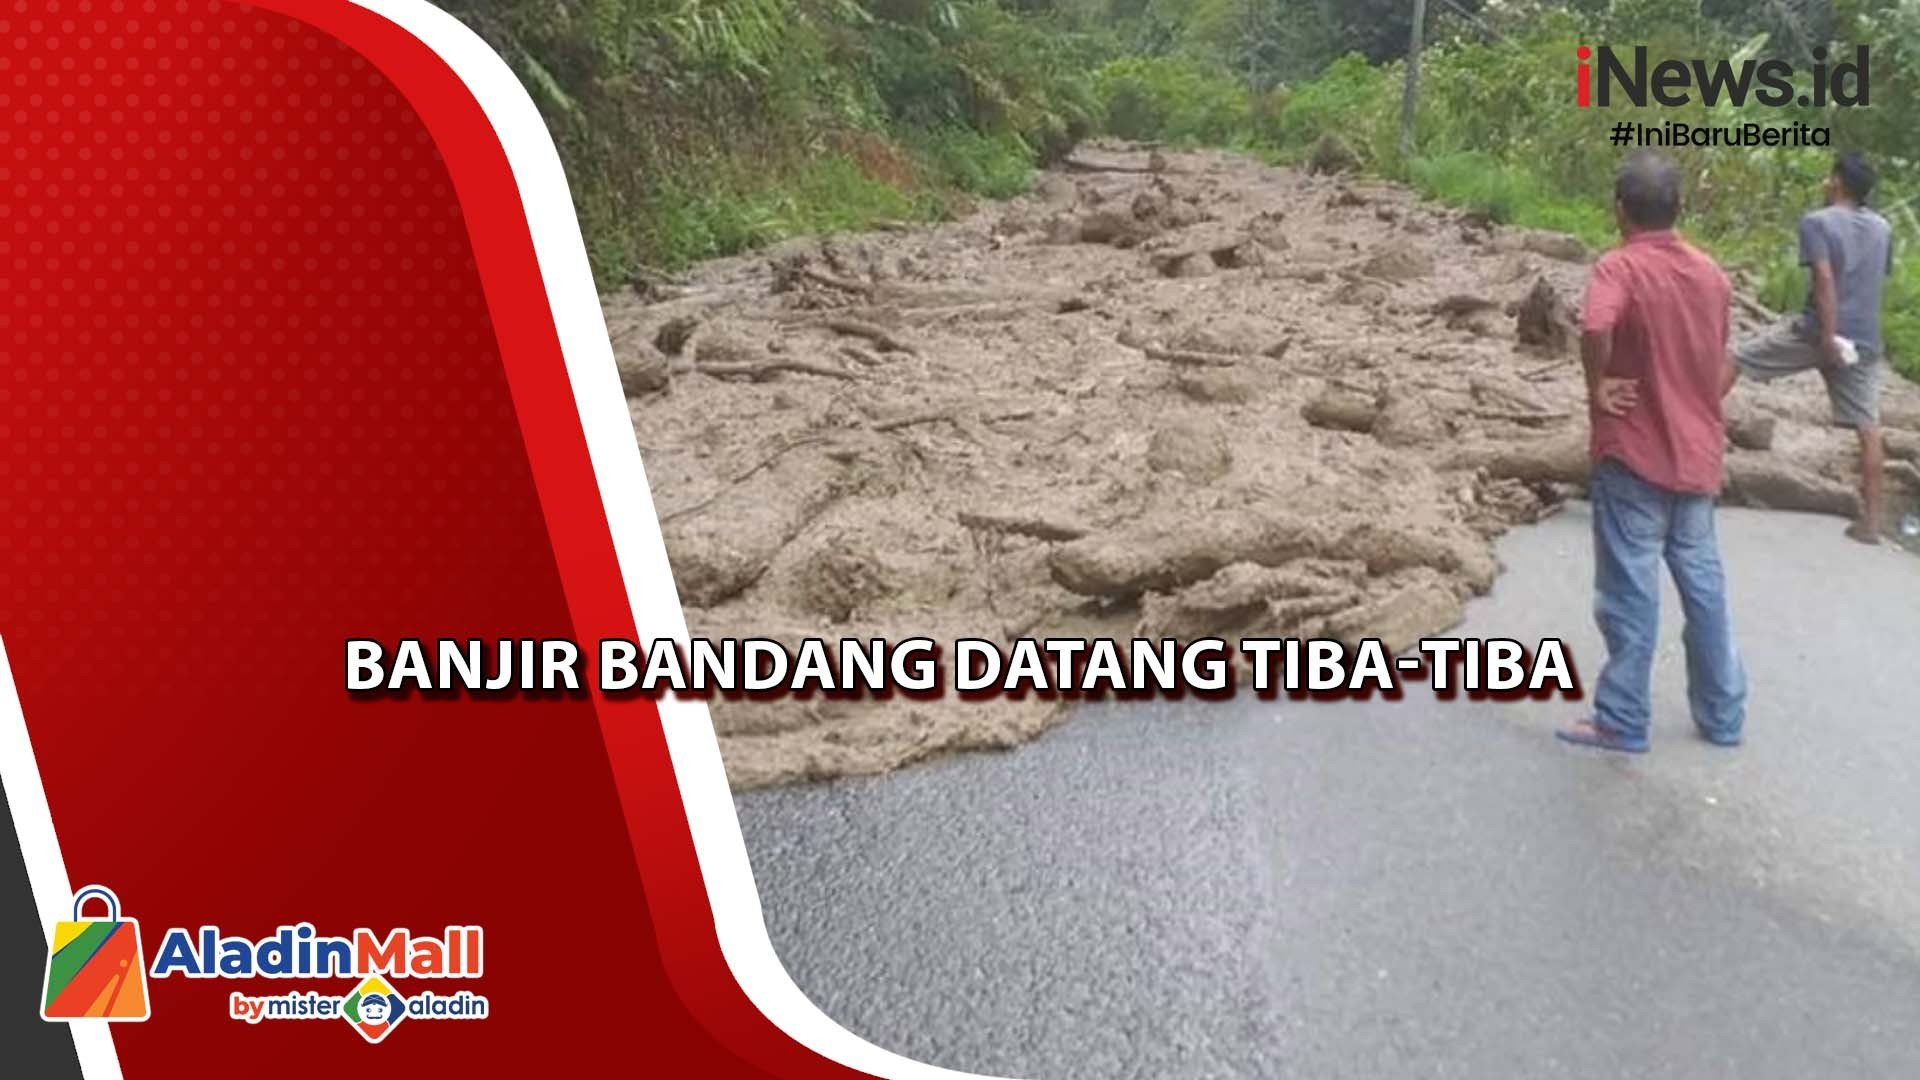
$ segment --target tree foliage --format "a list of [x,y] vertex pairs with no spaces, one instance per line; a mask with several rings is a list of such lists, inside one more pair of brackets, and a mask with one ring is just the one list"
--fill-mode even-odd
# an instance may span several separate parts
[[[1558,226],[1605,240],[1607,184],[1618,154],[1605,137],[1615,111],[1571,107],[1572,50],[1581,43],[1646,43],[1657,55],[1715,57],[1763,51],[1805,68],[1818,48],[1866,44],[1872,52],[1870,108],[1687,106],[1658,116],[1690,124],[1827,125],[1838,143],[1870,151],[1886,174],[1884,203],[1909,255],[1889,316],[1897,353],[1920,357],[1920,226],[1912,199],[1920,187],[1920,0],[1435,0],[1430,9],[1415,159],[1403,161],[1395,135],[1409,0],[461,0],[451,6],[509,59],[546,115],[564,157],[596,272],[604,284],[800,232],[853,226],[877,218],[944,214],[963,194],[1006,195],[1023,188],[1032,169],[1096,130],[1147,140],[1239,146],[1287,160],[1329,133],[1349,143],[1367,167],[1509,219]],[[1792,219],[1812,202],[1833,150],[1714,148],[1676,150],[1689,181],[1690,227],[1780,303],[1801,288],[1791,253]]]

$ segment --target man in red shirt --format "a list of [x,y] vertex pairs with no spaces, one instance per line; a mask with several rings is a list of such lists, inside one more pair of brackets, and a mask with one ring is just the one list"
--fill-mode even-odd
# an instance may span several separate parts
[[1597,619],[1609,656],[1595,687],[1594,716],[1555,733],[1564,741],[1627,752],[1649,749],[1651,668],[1658,637],[1660,561],[1664,558],[1682,598],[1691,716],[1701,736],[1718,745],[1738,745],[1745,720],[1746,678],[1733,639],[1713,509],[1723,478],[1724,422],[1721,403],[1736,376],[1728,350],[1731,289],[1726,277],[1713,261],[1674,233],[1680,206],[1680,177],[1672,162],[1661,156],[1644,152],[1629,159],[1616,178],[1615,211],[1625,241],[1595,263],[1582,314],[1582,357],[1589,389]]

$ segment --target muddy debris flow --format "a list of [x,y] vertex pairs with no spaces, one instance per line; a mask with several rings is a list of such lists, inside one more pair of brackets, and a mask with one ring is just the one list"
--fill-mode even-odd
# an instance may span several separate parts
[[[1573,238],[1498,226],[1349,174],[1276,169],[1236,155],[1085,146],[1023,196],[947,224],[833,237],[701,265],[679,282],[604,297],[609,330],[691,632],[704,637],[998,639],[1032,636],[1378,636],[1395,649],[1448,629],[1497,575],[1491,540],[1578,495],[1586,475],[1586,416],[1574,326],[1590,255]],[[711,708],[731,781],[740,787],[888,770],[941,751],[1012,747],[1059,721],[1060,700],[831,699],[716,700]],[[1852,435],[1829,427],[1821,383],[1811,376],[1763,386],[1744,381],[1730,402],[1729,502],[1845,515],[1855,508]],[[1907,506],[1920,491],[1920,387],[1889,380],[1889,491]],[[1762,327],[1760,310],[1736,307],[1738,334]]]

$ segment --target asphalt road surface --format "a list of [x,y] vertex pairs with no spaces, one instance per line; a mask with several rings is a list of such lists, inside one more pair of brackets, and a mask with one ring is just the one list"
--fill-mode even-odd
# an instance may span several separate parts
[[[1550,728],[1579,714],[1579,704],[1438,702],[1416,684],[1399,703],[1257,702],[1096,707],[1018,752],[952,758],[885,777],[745,794],[738,804],[775,947],[802,989],[840,1023],[876,1043],[933,1064],[1010,1077],[1856,1078],[1920,1076],[1920,558],[1844,541],[1838,519],[1729,510],[1720,518],[1738,628],[1753,687],[1746,746],[1729,752],[1694,739],[1687,719],[1676,600],[1669,591],[1658,670],[1654,753],[1636,759],[1557,744]],[[1470,611],[1465,636],[1564,637],[1588,686],[1604,654],[1590,620],[1588,510],[1579,505],[1502,543],[1506,574]]]

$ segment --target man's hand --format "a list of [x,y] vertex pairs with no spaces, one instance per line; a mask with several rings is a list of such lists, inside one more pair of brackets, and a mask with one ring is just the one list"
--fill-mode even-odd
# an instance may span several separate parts
[[1624,416],[1638,405],[1638,380],[1603,377],[1599,381],[1594,394],[1595,405],[1601,412],[1614,417]]
[[1819,345],[1822,361],[1822,367],[1830,371],[1837,370],[1845,366],[1838,340],[1834,335],[1823,335]]

